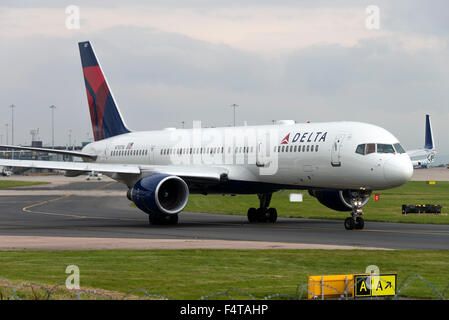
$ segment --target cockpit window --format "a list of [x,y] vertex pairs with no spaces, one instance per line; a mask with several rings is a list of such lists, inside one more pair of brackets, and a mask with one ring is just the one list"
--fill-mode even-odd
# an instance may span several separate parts
[[363,155],[365,154],[365,149],[366,145],[365,144],[361,144],[359,145],[358,145],[356,149],[356,153]]
[[377,152],[380,153],[395,153],[395,151],[392,145],[388,144],[377,144]]
[[395,143],[397,144],[394,144],[394,148],[395,148],[397,153],[405,153],[405,151],[399,143]]
[[373,143],[369,143],[371,144],[367,144],[366,147],[366,153],[364,154],[368,154],[376,152],[376,145]]

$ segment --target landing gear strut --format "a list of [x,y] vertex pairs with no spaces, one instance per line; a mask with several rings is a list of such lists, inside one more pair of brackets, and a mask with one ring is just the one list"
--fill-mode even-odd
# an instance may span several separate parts
[[356,192],[352,192],[351,195],[350,203],[352,207],[351,216],[351,217],[346,218],[344,224],[346,230],[360,229],[358,230],[360,230],[364,228],[364,219],[360,216],[364,214],[361,208],[362,207],[363,199],[360,193]]
[[263,194],[258,194],[259,201],[260,203],[260,207],[256,209],[257,208],[249,208],[247,214],[249,222],[270,222],[274,223],[277,219],[277,210],[274,208],[268,208],[272,197],[272,193],[267,193]]

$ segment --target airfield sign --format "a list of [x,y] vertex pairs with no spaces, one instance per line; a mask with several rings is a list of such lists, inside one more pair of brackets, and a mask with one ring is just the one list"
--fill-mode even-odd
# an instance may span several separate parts
[[354,297],[371,297],[390,296],[394,296],[396,293],[396,286],[397,274],[390,274],[370,275],[364,274],[362,275],[354,275]]

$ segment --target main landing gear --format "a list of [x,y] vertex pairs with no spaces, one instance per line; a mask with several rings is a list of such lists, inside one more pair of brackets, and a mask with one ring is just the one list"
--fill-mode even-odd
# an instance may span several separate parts
[[169,214],[171,215],[166,214],[162,215],[156,214],[149,214],[149,223],[152,225],[176,225],[178,222],[178,214]]
[[268,222],[275,223],[277,219],[277,210],[274,208],[268,208],[272,197],[272,193],[267,193],[263,194],[258,194],[259,201],[260,203],[260,207],[256,209],[257,208],[249,208],[247,215],[249,222]]
[[350,230],[357,229],[361,230],[363,229],[365,224],[364,219],[360,216],[363,215],[363,211],[361,209],[363,203],[363,199],[358,192],[353,192],[351,195],[350,205],[352,206],[351,217],[346,218],[344,224],[346,230]]

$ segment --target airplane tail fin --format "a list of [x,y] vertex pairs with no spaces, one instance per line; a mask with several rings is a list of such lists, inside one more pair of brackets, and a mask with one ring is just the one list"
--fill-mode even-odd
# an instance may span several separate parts
[[432,126],[431,127],[430,116],[428,115],[426,115],[425,137],[425,143],[424,148],[430,150],[434,150],[435,148],[433,137]]
[[79,47],[88,101],[94,137],[95,141],[104,139],[118,135],[131,132],[126,126],[103,72],[94,52],[93,48],[89,41],[78,43]]

